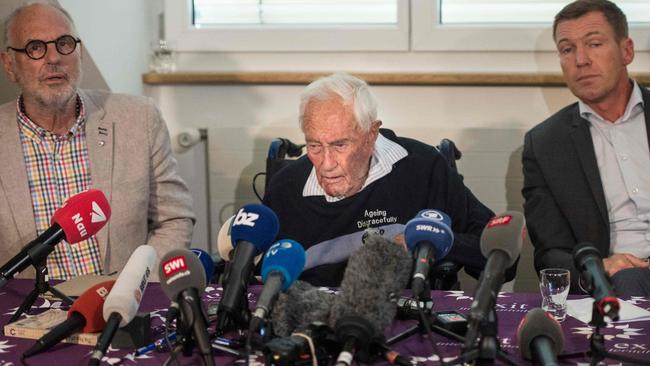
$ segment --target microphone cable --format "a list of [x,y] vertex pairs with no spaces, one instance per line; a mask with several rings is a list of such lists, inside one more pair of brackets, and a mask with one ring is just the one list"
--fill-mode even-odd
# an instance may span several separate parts
[[[178,351],[180,344],[176,344],[177,347],[173,347],[170,338],[170,333],[169,331],[175,319],[178,323],[178,317],[180,314],[180,310],[177,303],[174,301],[172,301],[168,309],[165,320],[164,330],[164,334],[165,344],[170,352],[170,357],[165,361],[164,365],[167,365],[173,361],[177,366],[181,366],[176,354]],[[178,335],[178,328],[177,333]]]

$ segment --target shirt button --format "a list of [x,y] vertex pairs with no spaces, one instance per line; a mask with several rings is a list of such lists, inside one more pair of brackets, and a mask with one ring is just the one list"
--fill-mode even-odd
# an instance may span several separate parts
[[105,144],[105,141],[101,140],[100,142],[99,140],[99,145],[102,146],[106,145]]
[[635,187],[636,188],[634,188],[631,190],[633,194],[637,194],[639,191],[639,189]]
[[623,161],[627,161],[628,160],[628,156],[626,155],[622,155],[621,158]]

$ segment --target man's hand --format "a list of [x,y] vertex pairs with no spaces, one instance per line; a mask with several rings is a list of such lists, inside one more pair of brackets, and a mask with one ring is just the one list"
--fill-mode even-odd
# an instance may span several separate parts
[[607,258],[603,258],[603,265],[606,272],[609,276],[612,276],[619,271],[623,269],[632,268],[650,268],[650,263],[631,254],[623,253],[616,253]]

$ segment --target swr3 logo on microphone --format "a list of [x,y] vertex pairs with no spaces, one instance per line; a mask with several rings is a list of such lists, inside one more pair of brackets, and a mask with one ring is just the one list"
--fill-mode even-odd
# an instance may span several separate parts
[[255,221],[259,218],[259,214],[254,213],[250,212],[245,212],[243,208],[238,211],[238,212],[233,222],[232,226],[243,225],[253,227],[255,226]]

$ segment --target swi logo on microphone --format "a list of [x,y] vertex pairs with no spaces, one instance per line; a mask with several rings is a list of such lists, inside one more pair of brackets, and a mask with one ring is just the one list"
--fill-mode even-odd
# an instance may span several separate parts
[[188,269],[184,256],[177,256],[170,259],[163,263],[163,269],[165,277],[169,277],[177,273]]
[[243,225],[253,227],[255,226],[255,221],[259,218],[259,214],[253,213],[249,213],[245,212],[243,208],[238,211],[238,212],[233,222],[232,226]]
[[506,216],[497,216],[493,218],[488,222],[486,226],[487,228],[491,228],[497,226],[505,225],[509,224],[512,219],[512,216],[508,215],[504,215]]

